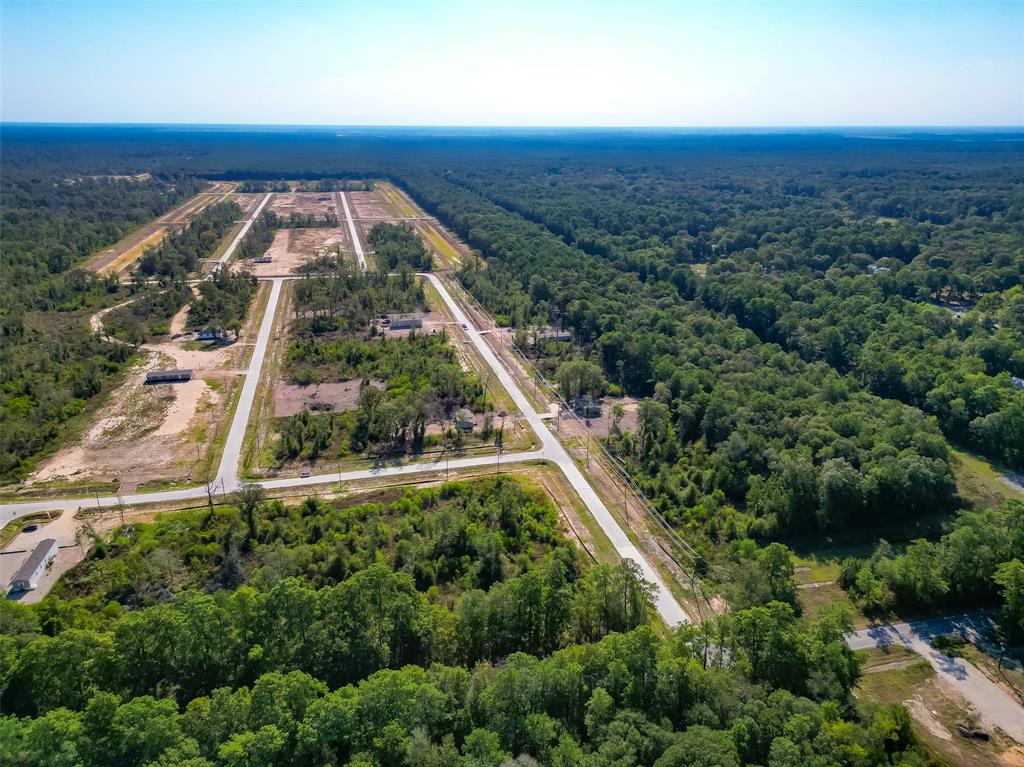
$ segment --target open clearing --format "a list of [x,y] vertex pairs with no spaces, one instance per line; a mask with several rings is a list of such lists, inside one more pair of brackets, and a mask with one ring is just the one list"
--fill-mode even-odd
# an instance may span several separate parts
[[247,193],[233,192],[227,199],[227,201],[236,203],[241,209],[245,217],[249,216],[265,196],[265,193]]
[[[113,392],[109,402],[79,442],[64,449],[43,463],[29,480],[29,486],[66,478],[81,481],[119,481],[123,492],[130,492],[149,481],[187,477],[210,444],[202,437],[213,433],[212,426],[221,418],[227,399],[223,365],[228,355],[225,349],[206,352],[181,350],[174,342],[145,347],[149,353],[147,361],[137,367],[123,384]],[[196,376],[191,381],[177,384],[145,385],[145,375],[149,370],[192,364]]]
[[275,193],[268,208],[279,215],[287,216],[293,213],[322,217],[327,214],[336,212],[333,196],[330,192],[288,192],[284,193]]
[[955,727],[956,723],[969,718],[972,713],[968,704],[951,686],[937,676],[928,662],[916,654],[902,648],[876,649],[868,651],[865,672],[856,691],[857,696],[877,703],[905,705],[911,715],[915,734],[929,750],[947,764],[995,765],[1020,764],[1021,752],[1011,739],[998,730],[992,731],[990,741],[970,740],[961,737]]
[[364,191],[348,192],[347,196],[352,207],[354,219],[369,219],[383,221],[393,221],[403,218],[405,214],[400,211],[398,207],[388,200],[377,187],[376,187],[373,191],[366,192]]
[[[110,482],[120,486],[120,492],[129,493],[149,483],[195,479],[209,463],[207,459],[226,416],[247,350],[246,340],[253,334],[251,316],[238,344],[198,345],[192,333],[182,333],[187,317],[187,306],[177,313],[171,323],[176,336],[162,343],[145,344],[141,348],[147,353],[145,361],[135,367],[120,386],[114,390],[79,439],[45,460],[27,482],[28,488],[71,482],[76,484]],[[145,385],[147,371],[168,368],[185,368],[193,370],[193,379],[184,383]]]
[[[276,383],[273,389],[273,405],[275,417],[285,417],[297,415],[304,409],[338,412],[355,409],[362,386],[362,379],[355,378],[346,381],[308,385],[304,386],[280,381]],[[378,379],[371,379],[369,384],[381,390],[385,389],[385,382]]]
[[278,230],[271,245],[265,254],[273,260],[269,263],[256,263],[244,262],[257,277],[291,274],[295,268],[314,258],[318,250],[339,246],[343,253],[352,250],[351,240],[346,227],[329,227],[327,228],[292,228]]
[[374,187],[375,190],[385,201],[396,209],[401,217],[413,217],[422,216],[423,214],[413,202],[400,190],[392,184],[388,182],[377,182]]

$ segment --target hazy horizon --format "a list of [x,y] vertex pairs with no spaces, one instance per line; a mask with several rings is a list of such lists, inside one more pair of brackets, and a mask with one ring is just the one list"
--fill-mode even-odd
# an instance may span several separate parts
[[230,2],[125,2],[121,0],[3,0],[0,120],[6,123],[360,127],[577,128],[745,128],[1004,127],[1024,124],[1024,4],[1007,2],[755,2],[543,3],[532,1],[503,6],[447,0],[428,3]]

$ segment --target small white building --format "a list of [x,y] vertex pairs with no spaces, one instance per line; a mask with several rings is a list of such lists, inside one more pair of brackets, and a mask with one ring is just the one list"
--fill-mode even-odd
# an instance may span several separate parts
[[148,384],[186,382],[191,380],[193,372],[191,369],[166,369],[164,370],[155,370],[147,372],[145,382]]
[[33,589],[37,586],[39,579],[53,560],[58,552],[58,545],[55,539],[50,538],[40,542],[21,566],[10,582],[12,591],[28,591]]
[[205,327],[198,332],[196,336],[196,340],[220,340],[225,337],[225,333],[223,329],[219,327]]
[[414,329],[422,328],[425,313],[419,312],[412,313],[392,314],[387,315],[386,323],[391,330]]

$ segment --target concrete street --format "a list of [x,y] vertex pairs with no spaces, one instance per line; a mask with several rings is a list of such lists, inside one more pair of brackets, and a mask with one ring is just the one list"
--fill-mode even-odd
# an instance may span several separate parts
[[[472,344],[507,391],[542,443],[541,450],[501,455],[500,461],[507,464],[528,460],[547,460],[558,466],[610,540],[620,556],[635,561],[646,579],[655,584],[655,607],[668,626],[691,622],[690,618],[645,557],[630,540],[558,439],[550,430],[509,373],[438,277],[432,274],[420,274],[436,289],[454,317],[464,328]],[[284,278],[271,278],[272,288],[225,446],[217,476],[210,488],[215,492],[231,492],[241,485],[238,474],[242,447],[271,333]],[[375,477],[402,476],[439,470],[439,462],[382,466],[370,469],[264,481],[259,483],[269,490],[303,487]],[[68,516],[83,506],[95,504],[100,507],[112,507],[120,501],[116,496],[94,498],[50,499],[0,505],[0,525],[26,514],[47,510],[62,510]],[[122,499],[128,505],[184,501],[204,498],[209,490],[205,485],[186,489],[130,495]],[[498,455],[451,460],[450,467],[457,468],[497,464]],[[361,266],[365,271],[366,263],[347,201],[343,193],[341,197]],[[224,263],[270,196],[266,196],[219,263]]]
[[853,649],[859,650],[888,645],[900,645],[918,654],[930,664],[942,682],[966,699],[988,726],[996,726],[1019,743],[1024,743],[1024,708],[1019,700],[994,683],[977,667],[961,658],[948,657],[931,646],[930,640],[935,636],[953,634],[982,645],[992,626],[991,619],[981,614],[968,614],[867,628],[849,635],[848,642]]
[[260,214],[272,196],[272,193],[268,193],[254,210],[241,229],[222,256],[217,260],[217,264],[215,268],[220,268],[228,262],[253,223]]
[[360,239],[345,192],[338,192],[337,194],[341,201],[344,209],[347,223],[356,253],[360,270],[365,273],[367,270],[367,264]]

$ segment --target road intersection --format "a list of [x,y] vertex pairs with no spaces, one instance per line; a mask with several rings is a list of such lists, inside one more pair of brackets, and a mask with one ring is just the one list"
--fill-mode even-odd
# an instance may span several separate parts
[[[483,337],[441,280],[434,274],[422,273],[438,293],[477,351],[506,390],[540,441],[542,449],[501,455],[500,460],[506,464],[540,460],[552,463],[560,469],[609,539],[620,556],[636,563],[645,578],[655,585],[655,608],[668,626],[691,622],[690,618],[650,563],[619,525],[578,466],[532,405],[509,372],[487,344]],[[263,365],[273,330],[276,311],[285,277],[270,278],[271,292],[258,332],[253,352],[229,431],[216,479],[208,485],[152,493],[88,498],[59,498],[0,504],[0,526],[27,514],[56,510],[71,513],[88,504],[107,509],[122,503],[127,505],[160,504],[201,499],[214,490],[227,493],[238,489],[242,483],[239,474],[242,449]],[[439,461],[377,466],[373,468],[255,482],[269,490],[279,490],[382,477],[399,477],[439,471]],[[448,465],[454,469],[495,465],[500,458],[490,455],[451,460]],[[341,197],[361,268],[365,271],[366,263],[348,203],[343,193]],[[268,194],[218,263],[225,263],[268,199]]]

